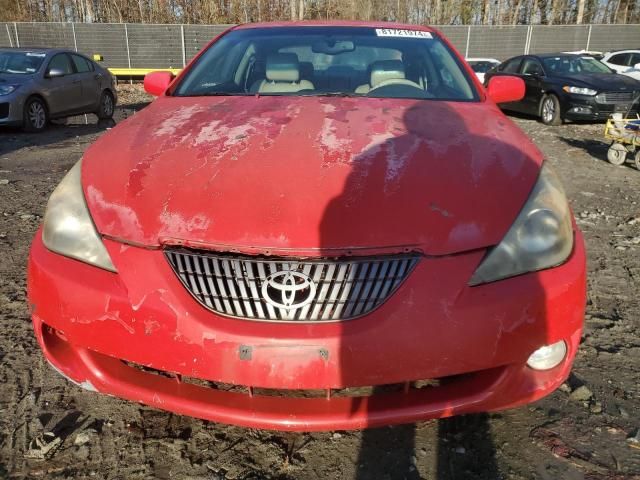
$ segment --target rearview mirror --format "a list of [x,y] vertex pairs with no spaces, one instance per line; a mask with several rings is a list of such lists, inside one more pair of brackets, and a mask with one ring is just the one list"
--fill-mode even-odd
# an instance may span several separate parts
[[53,78],[62,77],[66,74],[62,69],[54,67],[54,68],[49,69],[47,73],[47,78]]
[[513,76],[505,75],[503,76],[494,76],[490,78],[486,90],[487,96],[496,103],[503,103],[519,101],[525,96],[525,83],[521,78]]
[[171,83],[174,77],[172,73],[164,71],[156,71],[145,75],[144,80],[144,90],[148,93],[154,96],[158,96],[163,95]]
[[336,55],[340,53],[351,52],[355,50],[355,45],[353,41],[349,40],[335,40],[330,38],[315,42],[312,45],[312,53],[320,53],[328,55]]

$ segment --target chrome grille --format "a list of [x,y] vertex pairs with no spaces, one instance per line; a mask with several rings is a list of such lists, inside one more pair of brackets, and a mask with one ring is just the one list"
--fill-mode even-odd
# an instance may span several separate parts
[[420,257],[416,254],[400,255],[370,258],[322,259],[318,260],[237,256],[180,250],[167,250],[165,254],[173,269],[191,294],[208,309],[227,316],[259,320],[312,321],[331,321],[351,319],[368,313],[385,302],[407,277],[416,265]]
[[596,96],[596,102],[602,104],[608,104],[629,103],[633,102],[636,97],[639,93],[631,91],[627,92],[605,92],[601,93]]

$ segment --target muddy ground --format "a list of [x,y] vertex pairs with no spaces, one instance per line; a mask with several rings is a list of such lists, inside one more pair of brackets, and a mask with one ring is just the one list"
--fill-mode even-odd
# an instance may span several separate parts
[[[570,381],[549,397],[530,406],[496,414],[469,416],[408,426],[364,431],[311,434],[284,434],[231,427],[179,416],[82,390],[59,376],[45,363],[32,333],[25,297],[25,267],[30,240],[42,218],[49,193],[87,147],[111,125],[98,125],[91,115],[55,125],[42,134],[26,134],[11,128],[0,132],[0,478],[217,479],[299,478],[480,479],[640,479],[640,232],[640,172],[630,166],[616,167],[604,162],[607,146],[601,141],[603,125],[567,125],[549,128],[531,119],[513,118],[536,142],[561,175],[587,243],[589,262],[589,295],[583,343]],[[46,432],[51,432],[62,441],[46,460],[27,458],[31,441]],[[142,108],[148,99],[137,89],[124,86],[116,122]]]

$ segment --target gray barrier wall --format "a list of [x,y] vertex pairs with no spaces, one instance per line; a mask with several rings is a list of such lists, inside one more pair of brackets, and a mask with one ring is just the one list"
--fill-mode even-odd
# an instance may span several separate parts
[[[31,47],[62,47],[77,50],[88,55],[102,54],[105,66],[128,68],[181,68],[211,39],[230,26],[227,25],[99,24],[73,23],[0,23],[0,47],[14,46]],[[468,57],[491,57],[505,59],[518,54],[578,50],[606,51],[625,48],[640,48],[640,25],[580,25],[452,26],[438,26],[462,54]]]

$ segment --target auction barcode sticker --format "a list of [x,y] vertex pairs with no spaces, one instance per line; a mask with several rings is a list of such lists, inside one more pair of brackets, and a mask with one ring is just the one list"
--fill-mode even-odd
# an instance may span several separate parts
[[392,29],[384,28],[376,28],[376,36],[389,37],[403,37],[422,38],[426,38],[431,39],[432,35],[430,32],[418,30]]

